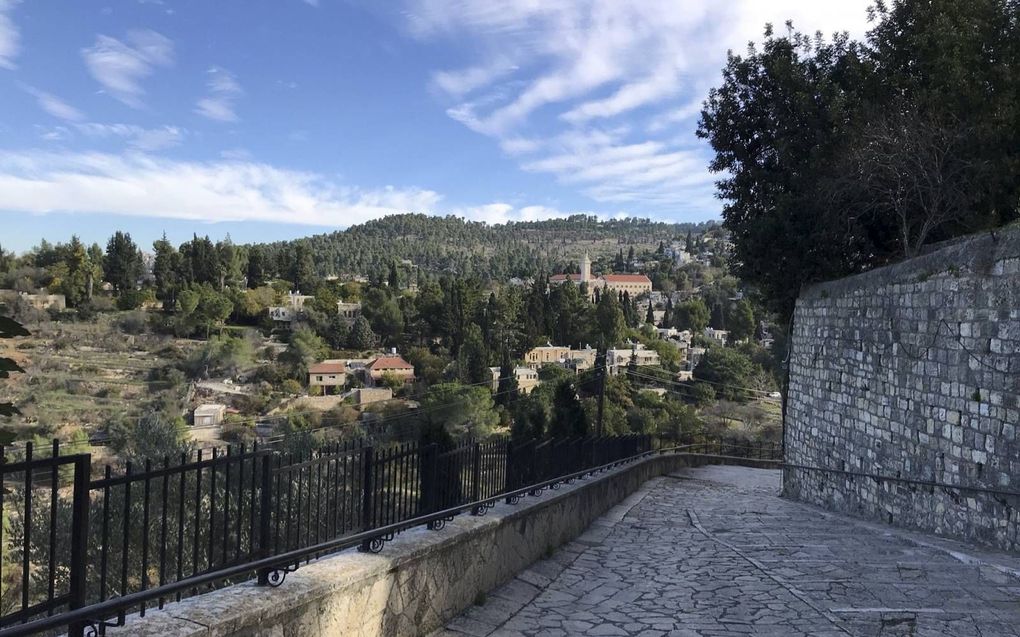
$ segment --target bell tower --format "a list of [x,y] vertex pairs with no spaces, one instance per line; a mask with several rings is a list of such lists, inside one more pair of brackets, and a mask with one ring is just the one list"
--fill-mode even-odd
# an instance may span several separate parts
[[580,279],[582,283],[591,281],[591,260],[587,251],[586,251],[582,260],[581,267],[581,279]]

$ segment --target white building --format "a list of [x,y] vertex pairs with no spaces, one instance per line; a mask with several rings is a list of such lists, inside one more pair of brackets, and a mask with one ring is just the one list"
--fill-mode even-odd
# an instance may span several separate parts
[[268,309],[269,316],[273,321],[291,323],[300,318],[304,310],[305,304],[316,297],[308,295],[303,295],[298,291],[290,291],[282,306],[270,306]]
[[226,406],[222,404],[203,404],[195,408],[193,415],[193,426],[212,426],[219,425],[223,421],[226,410]]
[[726,345],[728,338],[729,332],[725,330],[720,330],[710,327],[706,327],[704,331],[704,336],[709,339],[722,346]]
[[630,347],[611,349],[607,351],[607,369],[609,374],[612,375],[619,373],[621,367],[625,369],[630,364],[633,359],[638,366],[658,366],[660,363],[659,355],[656,351],[648,349],[642,344],[638,343],[630,343]]

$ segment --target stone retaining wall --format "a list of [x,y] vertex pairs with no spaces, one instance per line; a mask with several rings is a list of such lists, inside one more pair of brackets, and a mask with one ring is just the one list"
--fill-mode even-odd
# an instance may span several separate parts
[[[682,454],[653,456],[521,501],[517,506],[499,504],[485,516],[460,515],[439,532],[418,528],[403,533],[376,555],[348,551],[301,566],[278,588],[259,587],[250,582],[169,604],[163,611],[151,611],[145,618],[129,617],[125,627],[106,631],[110,635],[193,637],[248,636],[299,637],[327,635],[397,637],[429,634],[475,602],[480,595],[492,590],[552,550],[581,534],[594,520],[640,487],[648,479],[688,466],[703,464],[712,458]],[[767,462],[730,460],[751,466],[775,466]]]
[[[795,310],[785,435],[787,462],[791,464],[1007,491],[1020,491],[1020,442],[1017,437],[1020,410],[1020,228],[963,239],[902,263],[808,288],[801,294]],[[784,477],[784,494],[838,511],[1017,551],[1019,497],[836,474],[787,467]]]

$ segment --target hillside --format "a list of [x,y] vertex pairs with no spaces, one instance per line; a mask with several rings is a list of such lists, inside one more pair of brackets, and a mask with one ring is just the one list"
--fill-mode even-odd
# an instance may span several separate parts
[[588,250],[593,258],[615,255],[621,248],[626,252],[632,246],[639,251],[643,248],[655,249],[659,242],[686,236],[688,231],[699,234],[715,226],[715,222],[671,224],[639,219],[600,221],[594,217],[577,215],[564,219],[492,225],[451,216],[441,218],[416,213],[389,216],[337,232],[312,236],[300,240],[267,244],[268,256],[275,262],[286,259],[300,242],[312,252],[316,270],[323,275],[349,273],[367,274],[384,270],[395,260],[407,259],[425,270],[486,278],[504,278],[560,269]]

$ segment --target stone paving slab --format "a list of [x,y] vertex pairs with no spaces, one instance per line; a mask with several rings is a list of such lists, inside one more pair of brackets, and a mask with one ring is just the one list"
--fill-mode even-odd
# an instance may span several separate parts
[[595,522],[587,532],[524,572],[453,621],[433,637],[565,637],[569,636],[710,637],[727,635],[798,636],[940,636],[965,637],[1020,636],[1020,558],[994,553],[946,540],[863,522],[779,498],[780,471],[714,466],[689,470],[654,480]]

